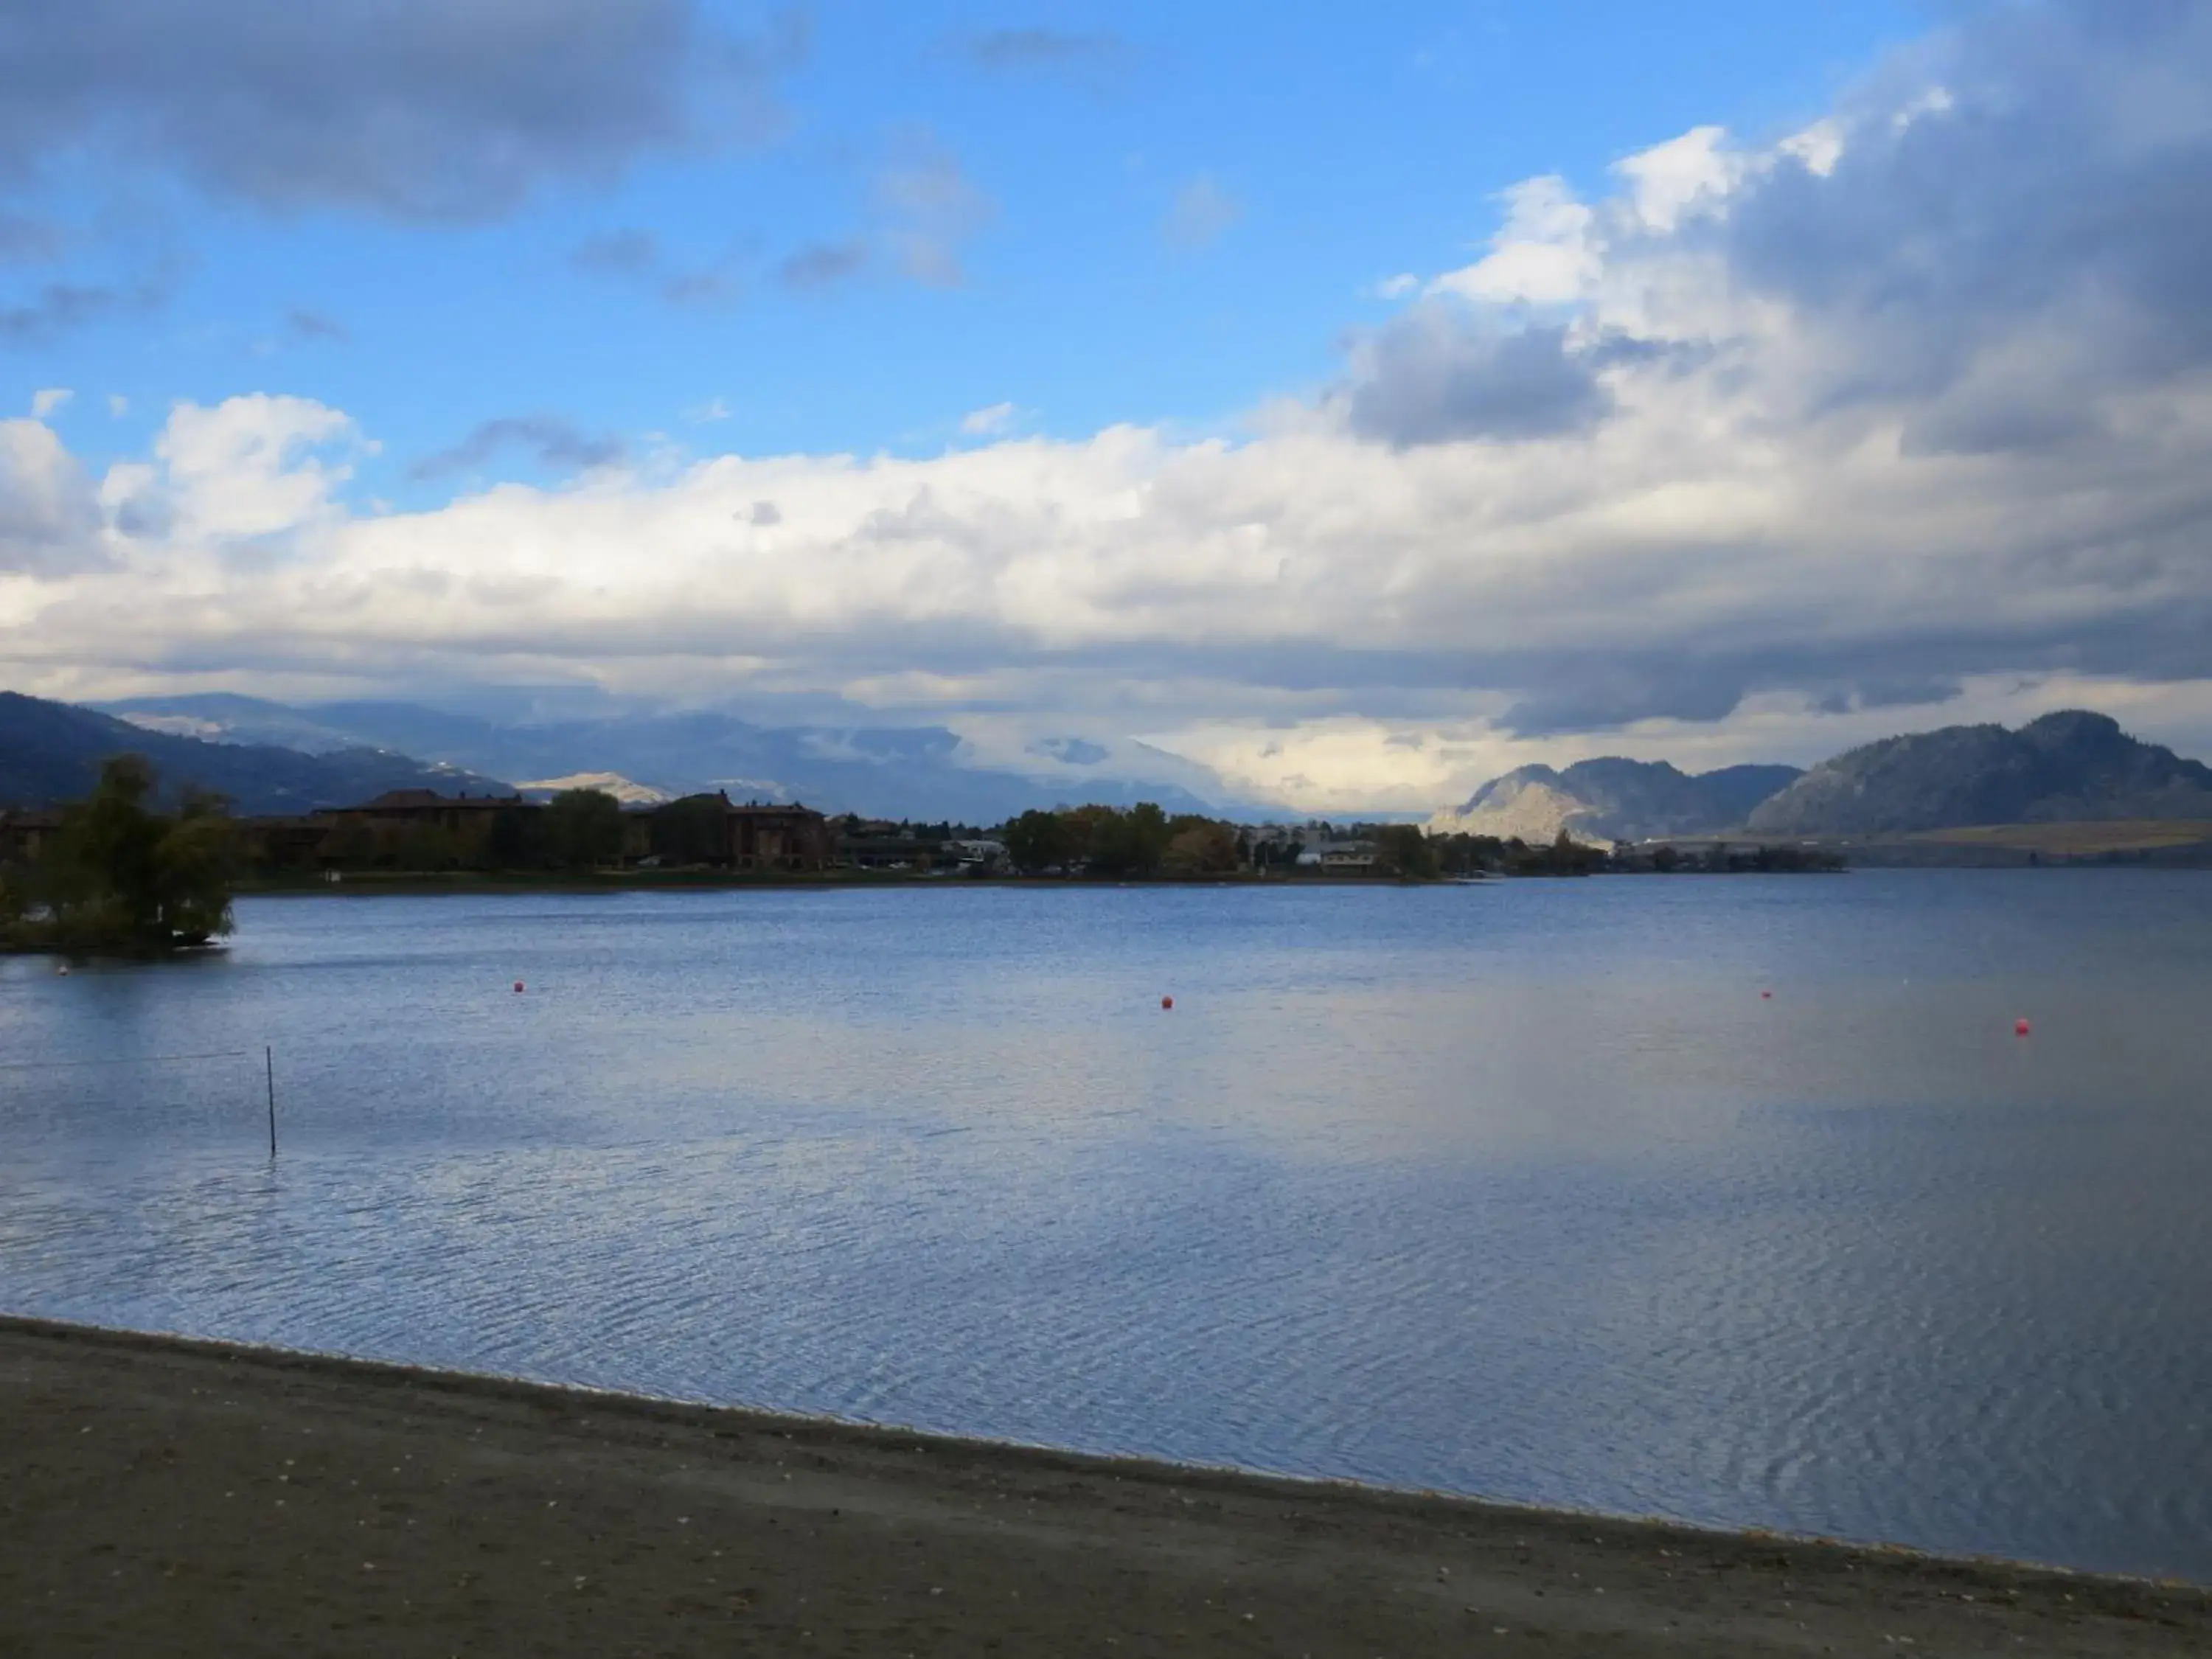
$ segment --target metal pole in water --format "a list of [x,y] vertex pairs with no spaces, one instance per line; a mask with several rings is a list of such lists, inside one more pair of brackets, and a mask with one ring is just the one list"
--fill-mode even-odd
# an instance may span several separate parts
[[273,1045],[264,1047],[264,1060],[267,1091],[270,1157],[273,1162],[277,1154],[276,1126],[273,1080]]

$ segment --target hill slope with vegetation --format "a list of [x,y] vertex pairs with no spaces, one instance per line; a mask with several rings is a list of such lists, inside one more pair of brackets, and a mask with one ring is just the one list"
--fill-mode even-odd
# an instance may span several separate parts
[[314,755],[276,746],[217,744],[147,729],[92,710],[10,692],[0,692],[0,806],[42,807],[84,798],[94,788],[106,761],[125,753],[142,755],[154,766],[172,796],[193,788],[222,795],[241,814],[287,814],[360,802],[395,788],[428,788],[447,793],[505,793],[509,787],[495,779],[459,769],[431,765],[386,750],[351,747]]
[[1847,752],[1814,768],[1753,811],[1748,828],[1769,835],[1899,835],[1982,825],[2127,820],[2212,819],[2212,768],[2129,737],[2110,716],[2071,709],[2046,715],[2015,731],[1995,724],[1954,726],[1888,738]]

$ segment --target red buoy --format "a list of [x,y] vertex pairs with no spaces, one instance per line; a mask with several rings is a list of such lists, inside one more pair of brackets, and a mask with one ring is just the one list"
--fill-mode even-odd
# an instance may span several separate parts
[[526,989],[525,981],[518,980],[514,982],[513,989],[515,994],[523,994]]
[[1771,990],[1763,989],[1760,994],[1762,1000],[1771,1000],[1772,996]]
[[2016,1019],[2014,1028],[2016,1036],[2024,1037],[2031,1034],[2030,1022],[2025,1018]]
[[1162,997],[1161,1006],[1163,1010],[1172,1010],[1174,1004],[1174,1000],[1171,995]]

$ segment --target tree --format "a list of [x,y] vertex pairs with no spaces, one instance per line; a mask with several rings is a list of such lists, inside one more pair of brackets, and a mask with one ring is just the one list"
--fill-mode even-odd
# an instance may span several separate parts
[[542,867],[548,860],[542,809],[525,804],[501,808],[495,813],[480,852],[486,866],[495,869],[523,869]]
[[1381,827],[1375,835],[1379,866],[1406,879],[1429,879],[1437,876],[1439,862],[1425,833],[1416,824],[1395,824]]
[[1237,836],[1228,824],[1199,819],[1189,823],[1173,836],[1162,855],[1164,867],[1173,874],[1198,876],[1233,873],[1240,866]]
[[65,809],[54,846],[36,874],[35,909],[15,931],[30,940],[70,948],[148,950],[202,945],[232,929],[231,888],[240,856],[235,828],[222,798],[189,790],[173,817],[152,809],[156,775],[143,757],[126,755],[110,758],[89,797]]
[[1146,876],[1159,869],[1170,839],[1168,819],[1156,803],[1140,803],[1123,813],[1106,807],[1085,809],[1099,814],[1092,822],[1090,854],[1092,868],[1103,874]]
[[1030,809],[1007,824],[1002,836],[1010,863],[1018,871],[1030,874],[1055,866],[1065,866],[1073,839],[1068,823],[1056,812]]
[[726,862],[729,855],[729,805],[719,793],[689,795],[663,805],[653,812],[650,830],[653,851],[665,861],[684,866]]
[[588,869],[619,856],[623,845],[624,824],[619,801],[604,791],[586,788],[564,791],[555,796],[544,811],[547,839],[555,858],[565,867],[574,870]]
[[232,890],[241,852],[235,827],[222,798],[192,789],[187,792],[178,817],[162,836],[156,850],[156,869],[162,921],[173,943],[191,946],[204,945],[213,938],[234,931]]
[[435,823],[419,823],[408,825],[396,838],[392,848],[395,867],[403,871],[419,872],[450,870],[459,862],[459,852],[453,835]]

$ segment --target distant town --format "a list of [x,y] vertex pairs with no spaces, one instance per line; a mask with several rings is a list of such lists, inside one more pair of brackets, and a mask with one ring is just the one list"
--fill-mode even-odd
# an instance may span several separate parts
[[[1464,833],[1437,834],[1405,823],[1239,823],[1189,814],[1170,816],[1153,804],[1029,811],[999,826],[833,817],[799,804],[734,799],[719,791],[647,806],[628,806],[595,788],[564,791],[550,799],[404,788],[352,805],[298,814],[234,819],[237,868],[250,884],[482,875],[693,875],[803,879],[839,875],[909,878],[1154,879],[1427,879],[1509,875],[1586,875],[1603,869],[1726,870],[1832,867],[1838,860],[1771,847],[1610,848],[1561,834],[1547,843]],[[70,808],[0,813],[0,867],[35,867],[70,819]]]

